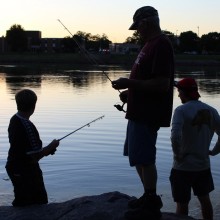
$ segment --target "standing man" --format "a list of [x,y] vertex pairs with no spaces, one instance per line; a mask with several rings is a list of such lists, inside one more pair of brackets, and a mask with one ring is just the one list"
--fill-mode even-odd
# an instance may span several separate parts
[[[198,100],[200,96],[197,85],[194,79],[190,78],[184,78],[175,85],[178,89],[180,99],[183,104],[175,109],[172,121],[171,139],[174,158],[173,167],[171,171],[170,179],[173,197],[177,205],[176,210],[176,214],[188,215],[188,205],[191,198],[191,189],[193,189],[194,193],[198,198],[201,205],[203,219],[209,220],[213,220],[213,210],[209,195],[210,192],[214,190],[214,186],[211,172],[209,155],[217,155],[220,151],[220,117],[216,109]],[[218,139],[213,150],[209,151],[211,141],[215,131],[218,136]]]
[[128,89],[120,92],[120,98],[123,103],[127,102],[127,108],[126,119],[128,119],[127,131],[124,149],[124,155],[129,157],[130,166],[135,167],[143,185],[144,193],[139,199],[133,200],[128,203],[129,210],[125,213],[125,218],[130,219],[148,218],[149,219],[160,219],[161,215],[161,209],[163,205],[160,196],[158,196],[156,191],[157,185],[156,152],[157,133],[160,127],[169,127],[172,113],[173,95],[174,63],[174,57],[172,45],[169,40],[162,32],[160,26],[158,13],[156,9],[150,6],[145,6],[138,9],[133,16],[133,23],[129,29],[137,31],[145,42],[145,44],[139,54],[132,68],[131,73],[129,78],[120,78],[112,82],[113,89]]

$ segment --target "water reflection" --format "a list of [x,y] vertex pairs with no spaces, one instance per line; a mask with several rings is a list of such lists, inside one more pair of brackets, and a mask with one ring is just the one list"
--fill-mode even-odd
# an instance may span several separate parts
[[198,84],[199,88],[200,91],[208,94],[213,95],[219,94],[220,90],[220,80],[219,82],[220,74],[220,68],[218,67],[210,67],[204,66],[206,67],[183,67],[179,68],[176,72],[176,78],[193,77],[196,79]]
[[[123,77],[127,77],[129,74],[129,70],[125,70],[119,67],[105,67],[105,69],[100,70],[100,68],[94,67],[94,69],[88,70],[88,67],[83,67],[86,69],[78,69],[77,66],[75,70],[72,66],[68,68],[63,69],[60,67],[53,66],[41,67],[28,67],[22,66],[18,67],[14,66],[0,66],[0,72],[4,73],[6,82],[8,88],[14,92],[14,88],[19,89],[25,87],[32,87],[36,88],[41,86],[42,80],[46,79],[52,82],[58,81],[64,83],[71,84],[76,88],[93,86],[100,83],[106,83],[108,79],[105,74],[109,77],[111,79],[117,78],[119,74]],[[214,95],[219,93],[220,89],[220,83],[219,79],[220,75],[220,71],[218,67],[178,67],[175,76],[176,80],[180,79],[184,77],[193,77],[197,80],[200,91]],[[103,75],[103,70],[105,73]]]
[[12,92],[13,94],[17,92],[17,90],[19,90],[25,87],[36,88],[41,86],[41,81],[42,83],[41,77],[37,76],[35,76],[29,75],[31,76],[25,75],[19,75],[21,76],[13,75],[15,76],[7,74],[5,81],[7,85],[8,90],[11,90],[11,94]]
[[[113,105],[120,101],[118,91],[112,89],[111,84],[107,77],[102,72],[103,68],[111,80],[115,80],[119,77],[129,77],[129,70],[121,67],[102,67],[102,69],[96,68],[67,66],[21,67],[4,67],[0,66],[0,100],[1,104],[0,113],[0,144],[1,148],[0,157],[0,204],[10,204],[12,197],[12,188],[9,181],[2,180],[7,178],[4,167],[7,156],[8,145],[7,130],[8,122],[10,118],[15,112],[14,94],[19,89],[28,87],[36,91],[39,98],[35,114],[31,118],[38,128],[42,139],[45,144],[49,143],[53,138],[60,138],[70,132],[100,116],[105,114],[105,118],[99,122],[93,124],[90,128],[86,127],[73,135],[61,141],[61,145],[54,157],[44,159],[41,164],[44,174],[46,187],[48,191],[50,201],[63,201],[76,197],[86,195],[98,194],[110,191],[120,191],[131,195],[140,196],[142,193],[141,183],[137,182],[137,178],[135,170],[131,169],[128,164],[127,158],[122,156],[122,151],[127,121],[124,118],[124,113],[117,111]],[[177,80],[186,77],[195,77],[198,82],[201,95],[209,103],[213,104],[220,112],[219,95],[220,84],[219,80],[220,70],[211,68],[211,69],[200,67],[182,67],[177,69],[175,78]],[[159,177],[158,184],[159,193],[166,199],[166,203],[163,210],[174,211],[174,204],[171,197],[170,187],[168,178],[172,164],[172,155],[170,143],[170,128],[164,128],[159,131],[157,147],[158,149],[158,156],[157,161]],[[212,167],[216,188],[215,195],[219,195],[220,191],[220,182],[219,157],[212,157]],[[174,99],[174,108],[181,104],[175,88]],[[214,207],[219,207],[219,200],[215,198]]]

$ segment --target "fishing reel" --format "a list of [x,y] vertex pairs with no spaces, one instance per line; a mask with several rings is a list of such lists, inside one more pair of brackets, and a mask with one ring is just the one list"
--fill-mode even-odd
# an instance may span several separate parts
[[123,109],[125,104],[127,103],[123,103],[122,105],[116,103],[116,104],[113,106],[117,108],[117,110],[122,111],[126,113],[127,112]]

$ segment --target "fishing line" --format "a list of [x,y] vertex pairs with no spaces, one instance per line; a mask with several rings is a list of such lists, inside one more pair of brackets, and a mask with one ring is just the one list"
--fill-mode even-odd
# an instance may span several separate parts
[[60,141],[65,138],[79,130],[87,126],[88,127],[91,125],[89,124],[96,122],[97,120],[101,120],[104,116],[104,115],[100,117],[95,119],[92,121],[86,124],[75,130],[71,132],[59,139],[57,140]]
[[[94,57],[92,57],[91,53],[87,52],[89,51],[85,49],[77,40],[74,36],[64,24],[58,19],[58,21],[72,37],[74,41],[77,45],[79,47],[80,51],[84,53],[84,54],[91,64],[96,64],[94,65],[99,66],[98,62],[96,61]],[[112,82],[112,81],[109,77],[104,71],[103,69],[103,74],[107,77],[110,82]],[[118,91],[120,92],[119,89]]]
[[[79,48],[80,50],[85,56],[91,64],[96,64],[94,65],[99,66],[98,62],[96,61],[89,51],[84,48],[78,41],[65,25],[59,20],[61,19],[57,19],[58,21],[64,28],[72,37],[72,38],[76,44]],[[114,107],[115,107],[120,111],[126,112],[125,111],[123,108],[125,103],[121,104],[123,105],[115,104]],[[106,76],[108,80],[112,83],[112,81],[109,77],[108,74],[107,75],[103,69],[102,72],[105,76]],[[118,90],[119,93],[122,93],[120,92],[122,91]]]

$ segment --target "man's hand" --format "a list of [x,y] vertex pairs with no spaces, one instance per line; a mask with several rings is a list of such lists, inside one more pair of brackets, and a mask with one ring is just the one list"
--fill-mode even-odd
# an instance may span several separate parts
[[125,89],[129,87],[129,79],[127,78],[119,78],[118,80],[112,81],[112,87],[117,90],[121,89]]
[[127,103],[128,94],[128,90],[124,90],[126,91],[122,91],[119,95],[120,99],[123,103]]

